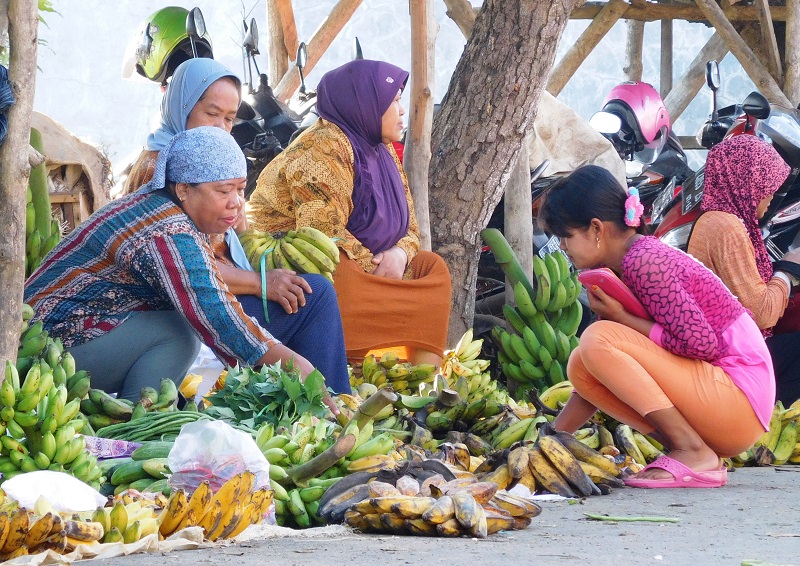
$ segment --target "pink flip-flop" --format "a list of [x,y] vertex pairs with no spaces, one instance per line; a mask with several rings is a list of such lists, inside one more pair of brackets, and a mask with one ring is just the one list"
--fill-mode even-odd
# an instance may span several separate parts
[[655,468],[664,470],[672,474],[673,479],[646,479],[635,476],[624,480],[625,486],[643,488],[714,488],[724,486],[727,482],[727,470],[724,466],[718,470],[699,472],[695,472],[682,463],[667,456],[662,456],[645,467],[642,471]]

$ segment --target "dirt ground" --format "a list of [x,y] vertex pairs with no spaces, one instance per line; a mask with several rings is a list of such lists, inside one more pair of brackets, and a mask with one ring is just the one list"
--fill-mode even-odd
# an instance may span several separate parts
[[[464,566],[516,564],[558,565],[563,564],[611,565],[630,564],[696,565],[739,565],[746,561],[759,564],[800,566],[800,466],[777,468],[746,468],[730,474],[728,486],[718,489],[643,490],[627,488],[572,504],[566,501],[542,503],[543,510],[527,530],[498,533],[482,540],[464,538],[456,539],[363,535],[338,526],[301,531],[273,528],[254,539],[190,551],[137,555],[104,560],[104,566],[236,565],[259,566],[270,564],[285,566],[385,566],[423,564],[458,564]],[[654,516],[679,518],[678,523],[592,521],[585,518],[584,513],[605,514],[612,516]]]

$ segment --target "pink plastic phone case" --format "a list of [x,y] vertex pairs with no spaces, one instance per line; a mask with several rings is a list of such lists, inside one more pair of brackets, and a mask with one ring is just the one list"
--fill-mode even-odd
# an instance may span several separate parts
[[651,318],[643,306],[628,287],[619,279],[613,271],[608,268],[598,268],[581,271],[578,275],[578,279],[586,288],[590,290],[592,286],[596,286],[603,290],[608,295],[621,303],[626,311],[640,318],[651,320]]

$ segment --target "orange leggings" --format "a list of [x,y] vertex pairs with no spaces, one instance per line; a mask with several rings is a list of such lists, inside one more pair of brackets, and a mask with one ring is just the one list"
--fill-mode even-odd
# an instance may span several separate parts
[[631,426],[646,435],[655,429],[645,418],[650,412],[675,407],[709,447],[721,456],[733,456],[749,448],[763,433],[763,429],[746,397],[723,370],[705,361],[681,357],[665,350],[640,333],[621,324],[609,321],[598,321],[587,328],[581,338],[579,347],[570,356],[567,368],[567,374],[577,393],[585,400],[612,417]]

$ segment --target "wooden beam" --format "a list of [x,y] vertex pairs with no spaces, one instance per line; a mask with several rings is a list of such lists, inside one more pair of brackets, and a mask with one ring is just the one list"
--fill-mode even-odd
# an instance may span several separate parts
[[[504,222],[503,233],[517,256],[523,271],[531,277],[533,273],[533,223],[531,217],[532,202],[531,183],[531,175],[529,159],[529,137],[524,137],[516,162],[513,168],[503,197],[504,215]],[[506,303],[512,305],[516,304],[515,296],[513,288],[506,279],[505,295]]]
[[780,105],[791,106],[790,102],[783,93],[773,77],[764,68],[758,58],[742,39],[717,3],[713,0],[696,0],[697,4],[724,40],[728,48],[734,55],[753,81],[759,90],[763,94],[772,102]]
[[624,0],[609,0],[591,23],[553,69],[546,88],[553,96],[557,96],[586,58],[618,20],[630,5]]
[[666,97],[672,89],[673,83],[673,24],[672,20],[662,20],[660,24],[661,26],[661,43],[660,66],[660,80],[659,89],[662,99]]
[[[706,15],[694,4],[663,3],[648,2],[644,5],[634,3],[626,10],[622,17],[626,19],[632,19],[644,21],[673,20],[685,20],[695,22],[707,22]],[[724,11],[731,21],[759,21],[758,10],[753,6],[732,6]],[[583,19],[594,19],[605,6],[607,2],[587,2],[570,14],[570,19],[576,20]],[[786,21],[789,7],[769,5],[772,21]],[[787,5],[792,0],[787,0]]]
[[476,11],[468,0],[443,0],[447,8],[446,15],[454,21],[461,31],[465,38],[469,38],[475,23],[476,15]]
[[45,162],[45,156],[38,152],[34,147],[29,145],[28,150],[28,163],[31,168],[35,168]]
[[786,6],[787,14],[785,36],[786,37],[784,54],[785,64],[785,69],[784,92],[793,105],[800,103],[800,0],[786,0]]
[[288,71],[289,65],[281,15],[278,5],[282,0],[267,0],[266,5],[268,44],[268,68],[267,72],[270,86],[274,88],[277,84],[280,78],[284,76]]
[[[307,49],[308,53],[307,64],[304,71],[306,75],[312,71],[342,28],[348,23],[356,9],[361,5],[363,0],[339,0],[325,20],[321,24],[309,41]],[[278,99],[284,101],[289,99],[300,85],[300,77],[293,67],[287,71],[273,90]]]
[[779,85],[783,85],[783,72],[775,33],[773,23],[770,17],[770,7],[767,0],[755,0],[755,6],[758,12],[761,31],[763,41],[763,45],[767,54],[767,66],[772,76]]
[[433,96],[435,72],[435,41],[438,29],[434,13],[433,0],[410,0],[411,42],[411,71],[409,123],[404,154],[404,167],[412,194],[420,233],[421,249],[431,250],[431,233],[428,190],[428,174],[431,157],[431,149],[430,145],[433,117],[434,101]]
[[19,346],[20,321],[25,273],[26,217],[26,189],[30,173],[29,156],[31,120],[36,78],[38,9],[37,3],[30,0],[11,0],[8,4],[9,67],[8,80],[15,102],[8,110],[8,127],[5,138],[0,148],[0,215],[6,227],[0,234],[0,297],[3,307],[0,311],[0,358],[15,363]]
[[627,81],[641,81],[643,69],[642,62],[642,53],[644,34],[644,22],[633,20],[626,20],[626,27],[627,34],[626,47],[626,57],[623,72]]
[[280,16],[280,21],[282,26],[285,49],[288,54],[289,60],[295,61],[299,43],[295,20],[291,0],[277,0],[277,10]]
[[684,75],[666,97],[664,101],[671,120],[674,124],[705,83],[705,66],[707,61],[712,60],[720,62],[728,52],[728,48],[719,33],[715,32],[709,39],[692,62]]

